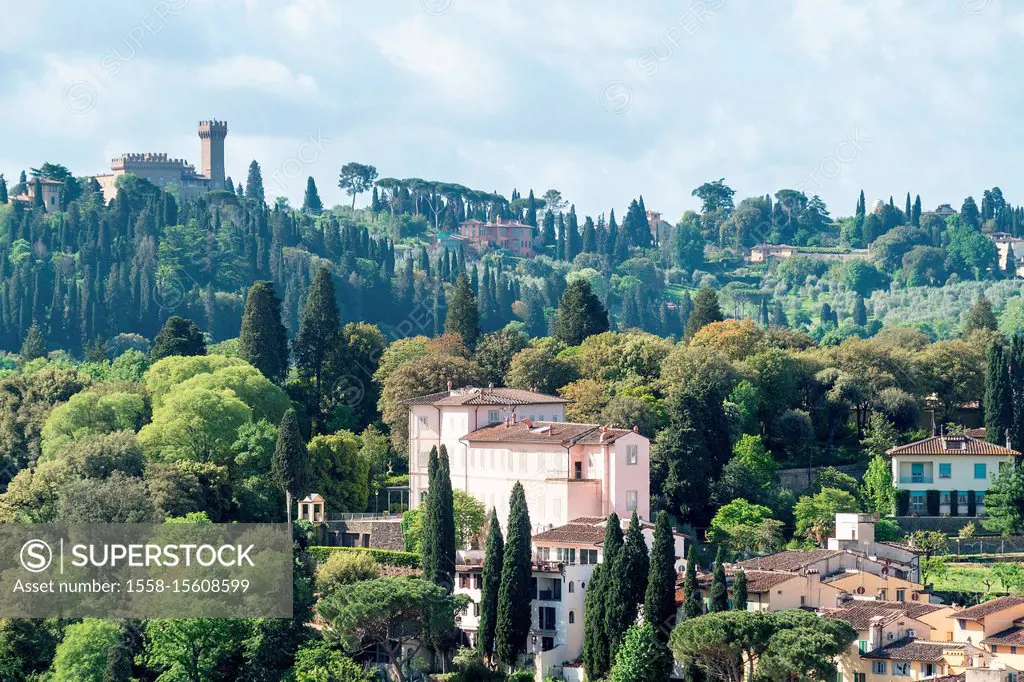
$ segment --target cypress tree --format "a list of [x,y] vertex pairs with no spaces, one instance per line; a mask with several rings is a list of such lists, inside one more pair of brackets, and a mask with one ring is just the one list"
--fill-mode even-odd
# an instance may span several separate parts
[[1005,275],[1009,278],[1015,278],[1017,273],[1017,268],[1016,255],[1013,248],[1012,243],[1007,245],[1007,251],[1004,269]]
[[525,651],[527,639],[531,625],[531,597],[530,593],[531,569],[531,526],[525,494],[522,484],[517,481],[511,493],[507,540],[504,552],[495,631],[495,647],[499,660],[510,666],[514,666],[519,655]]
[[504,542],[497,516],[496,509],[492,508],[490,518],[482,576],[482,585],[477,646],[480,653],[489,659],[494,649],[495,632],[504,549]]
[[20,355],[22,362],[28,362],[37,358],[45,356],[46,350],[46,343],[39,325],[34,320],[25,334],[21,348]]
[[288,523],[291,524],[291,499],[307,494],[309,453],[305,442],[300,431],[297,416],[294,409],[289,408],[285,413],[279,425],[277,442],[271,463],[271,473],[275,482],[286,495]]
[[7,204],[9,199],[8,198],[8,191],[6,181],[2,174],[0,174],[0,204]]
[[313,176],[307,177],[307,184],[304,196],[302,211],[308,213],[318,215],[322,212],[323,207]]
[[856,325],[865,326],[867,325],[867,313],[864,298],[858,293],[855,298],[853,312],[853,320]]
[[667,642],[669,633],[674,626],[676,613],[675,602],[675,585],[676,581],[674,540],[670,523],[666,512],[662,511],[657,516],[649,560],[649,570],[643,611],[645,620],[654,625],[659,639],[663,644]]
[[[464,343],[470,348],[474,347],[480,333],[480,316],[477,298],[474,294],[469,281],[463,272],[458,277],[448,305],[444,328],[446,333],[456,333],[460,335]],[[483,290],[486,282],[482,282],[477,285]]]
[[333,281],[330,273],[326,267],[320,267],[307,291],[307,298],[300,315],[298,332],[294,339],[292,348],[299,377],[309,382],[310,386],[307,408],[316,433],[321,433],[328,419],[324,405],[328,387],[332,385],[340,368],[341,328]]
[[451,592],[454,588],[454,580],[456,560],[456,546],[453,492],[450,471],[450,461],[446,446],[442,444],[438,452],[438,463],[436,476],[428,496],[429,511],[433,516],[431,527],[434,536],[424,538],[425,542],[432,542],[436,547],[436,562],[433,575],[427,578]]
[[33,181],[33,207],[38,208],[44,208],[44,203],[42,189],[41,179],[37,177]]
[[171,316],[166,321],[156,336],[149,353],[151,362],[170,356],[197,356],[206,354],[206,342],[202,332],[193,321],[177,316]]
[[272,282],[262,280],[254,283],[249,290],[242,319],[239,341],[239,353],[241,358],[255,367],[269,379],[280,384],[287,378],[289,351],[286,330],[281,320],[281,301],[277,298]]
[[1012,337],[1008,360],[1011,403],[1010,438],[1011,446],[1018,448],[1024,447],[1024,337],[1019,333]]
[[916,194],[912,210],[911,223],[914,227],[919,226],[920,222],[920,217],[922,213],[922,208],[920,196]]
[[744,571],[741,568],[734,577],[733,586],[733,609],[739,611],[747,611],[748,596],[747,579]]
[[696,573],[697,563],[694,545],[691,543],[687,558],[684,582],[684,600],[682,616],[685,619],[695,618],[702,615],[703,611],[698,592],[699,586]]
[[549,209],[545,214],[542,223],[542,240],[545,247],[557,246],[557,238],[555,228],[554,214]]
[[690,338],[706,325],[715,322],[722,321],[724,317],[720,308],[717,294],[712,288],[702,287],[693,298],[693,308],[688,318],[684,334],[686,338]]
[[529,193],[526,210],[525,224],[532,225],[535,229],[537,226],[537,206],[535,197],[532,188]]
[[130,682],[133,680],[132,673],[132,657],[131,652],[125,644],[119,644],[110,648],[107,653],[107,663],[102,680],[105,682]]
[[437,532],[434,526],[437,518],[431,498],[437,484],[439,468],[439,458],[437,446],[432,446],[428,458],[428,467],[427,496],[422,508],[421,548],[421,566],[424,578],[433,582],[439,563],[438,557],[440,548],[437,543]]
[[257,161],[253,160],[250,165],[248,171],[248,175],[245,190],[245,198],[254,199],[264,203],[265,196],[261,170]]
[[910,193],[908,192],[906,196],[905,209],[904,214],[905,220],[905,224],[912,224],[912,207]]
[[[1007,430],[1011,428],[1013,417],[1012,392],[1008,365],[1004,346],[995,340],[988,348],[985,380],[984,409],[986,440],[992,443],[1001,444],[1005,442]],[[1019,448],[1021,443],[1013,444]]]
[[571,205],[566,224],[567,237],[566,238],[566,260],[571,262],[580,251],[580,236],[577,217],[574,205]]
[[713,568],[712,576],[712,580],[709,593],[709,612],[719,612],[728,610],[728,598],[726,578],[722,559],[723,555],[722,549],[719,548]]
[[561,297],[553,326],[553,334],[569,346],[576,346],[589,336],[609,331],[609,323],[607,310],[591,289],[589,282],[581,277],[570,283]]
[[640,597],[646,592],[647,575],[649,571],[649,560],[638,517],[634,510],[624,542],[613,563],[608,565],[610,578],[605,599],[606,636],[609,644],[609,659],[614,660],[623,636],[628,629],[637,619]]
[[997,321],[990,303],[982,292],[975,302],[970,311],[964,325],[963,334],[966,335],[973,331],[980,330],[996,331],[997,327]]
[[605,605],[604,572],[610,568],[607,562],[594,568],[586,590],[584,606],[583,662],[588,678],[597,680],[607,673],[610,665],[607,639],[604,634],[604,623]]

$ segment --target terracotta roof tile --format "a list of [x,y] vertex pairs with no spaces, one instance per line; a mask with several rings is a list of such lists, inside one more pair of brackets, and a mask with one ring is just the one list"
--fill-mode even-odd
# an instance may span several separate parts
[[446,391],[409,398],[400,402],[404,405],[448,405],[452,406],[467,405],[497,405],[512,406],[534,404],[543,404],[566,403],[571,402],[564,398],[521,389],[503,388],[487,388],[465,387],[450,391]]
[[[766,593],[776,586],[792,579],[801,577],[797,573],[778,571],[768,571],[744,569],[747,580],[747,589],[749,593]],[[708,588],[712,581],[712,574],[707,572],[698,572],[698,583],[701,588]],[[740,568],[734,567],[726,567],[726,574],[727,585],[731,586]],[[676,580],[681,584],[684,576],[680,574]]]
[[984,639],[980,644],[987,645],[995,645],[1024,646],[1024,626],[1020,625],[1016,625],[1008,629],[1004,630]]
[[499,423],[486,426],[472,432],[463,438],[468,441],[479,442],[520,442],[558,443],[564,445],[579,443],[590,444],[610,443],[633,431],[622,429],[610,428],[605,432],[603,442],[601,437],[600,425],[563,422],[532,422],[528,420],[520,420],[513,424]]
[[603,543],[605,532],[605,523],[579,522],[575,520],[564,525],[545,531],[533,536],[533,541],[597,545]]
[[798,571],[810,565],[832,557],[844,554],[842,550],[818,549],[812,550],[787,550],[764,556],[754,558],[740,562],[738,565],[746,569],[781,571]]
[[903,638],[892,643],[861,655],[862,658],[873,659],[887,659],[901,661],[924,662],[937,662],[942,661],[946,653],[952,651],[962,651],[966,648],[963,643],[940,642],[910,638]]
[[979,620],[991,614],[1023,604],[1024,604],[1024,597],[1004,596],[977,605],[960,610],[956,614],[956,618],[968,620]]
[[852,600],[845,603],[841,607],[822,610],[824,616],[847,621],[854,629],[863,631],[867,629],[874,618],[881,618],[885,623],[904,614],[908,617],[916,618],[947,607],[942,605],[931,604],[920,602],[892,602],[873,600]]
[[1017,451],[966,435],[947,435],[945,436],[933,436],[925,439],[889,449],[886,454],[893,455],[974,455],[1015,456],[1021,454]]

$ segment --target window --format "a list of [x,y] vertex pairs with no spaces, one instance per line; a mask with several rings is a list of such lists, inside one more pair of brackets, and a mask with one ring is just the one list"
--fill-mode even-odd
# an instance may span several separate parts
[[569,610],[568,619],[569,624],[574,624],[575,622],[575,616],[574,611]]
[[905,636],[909,638],[914,638],[915,636],[915,632],[912,628],[908,628]]
[[940,491],[940,504],[949,505],[951,502],[951,491]]
[[488,413],[488,422],[493,424],[500,421],[499,416],[499,412],[496,410],[490,410]]
[[430,453],[429,450],[421,450],[419,453],[418,464],[420,468],[426,468],[429,463],[429,457]]
[[1010,653],[1014,655],[1017,654],[1017,647],[1015,646],[1011,646],[1010,649]]
[[573,581],[569,581],[568,586],[568,593],[572,594],[575,590],[575,586]]
[[928,677],[932,677],[936,674],[935,667],[934,663],[921,663],[921,670],[922,674]]
[[478,603],[473,603],[473,616],[475,617],[479,617],[480,615],[480,604]]
[[977,479],[982,479],[982,480],[987,478],[987,463],[975,463],[974,466],[974,478]]
[[925,491],[911,491],[910,496],[910,512],[919,514],[924,513],[926,505],[926,498]]
[[866,682],[866,674],[864,673],[854,673],[854,682]]
[[418,416],[419,429],[428,429],[428,416]]
[[966,491],[959,491],[958,494],[958,506],[962,508],[966,507],[968,503],[968,495]]
[[598,553],[596,549],[580,549],[580,564],[593,565],[598,564]]
[[951,478],[951,463],[939,463],[939,478]]
[[627,491],[626,496],[626,505],[627,511],[633,511],[637,509],[637,491]]
[[910,664],[907,662],[893,662],[893,676],[909,676],[910,672]]
[[638,460],[637,447],[636,445],[628,445],[626,449],[626,461],[627,465],[636,465]]
[[886,674],[886,665],[885,661],[876,661],[878,660],[872,662],[872,673],[877,674]]
[[896,601],[901,602],[905,601],[905,589],[897,589],[896,592]]
[[976,499],[976,506],[984,506],[984,501],[985,493],[982,491],[977,491],[975,495]]
[[419,498],[420,504],[421,504],[425,503],[427,495],[427,491],[424,490],[419,492]]
[[867,653],[868,649],[868,644],[867,640],[858,640],[858,649],[860,654]]

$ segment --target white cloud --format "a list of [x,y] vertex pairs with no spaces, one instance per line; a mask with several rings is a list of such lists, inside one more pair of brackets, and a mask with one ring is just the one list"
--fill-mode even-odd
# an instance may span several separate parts
[[202,87],[217,89],[251,89],[278,96],[298,96],[315,94],[318,88],[316,80],[312,76],[294,72],[287,66],[275,60],[249,55],[235,55],[230,57],[220,59],[211,64],[201,67],[195,75],[194,80]]

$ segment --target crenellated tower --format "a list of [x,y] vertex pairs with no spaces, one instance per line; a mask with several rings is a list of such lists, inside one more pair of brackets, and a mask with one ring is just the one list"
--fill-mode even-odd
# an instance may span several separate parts
[[224,188],[225,172],[224,141],[227,134],[227,121],[209,120],[199,121],[198,134],[202,142],[202,173],[211,179],[212,189],[220,189]]

